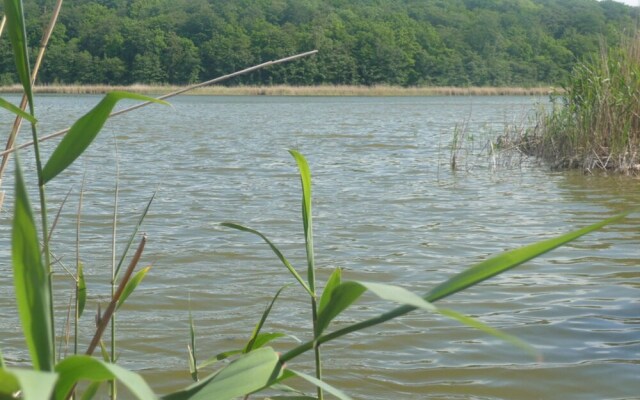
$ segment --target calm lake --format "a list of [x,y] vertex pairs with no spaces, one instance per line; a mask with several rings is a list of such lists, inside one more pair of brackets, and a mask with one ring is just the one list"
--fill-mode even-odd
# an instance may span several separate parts
[[[69,269],[75,266],[75,228],[80,188],[85,179],[80,256],[87,274],[89,299],[81,327],[83,352],[92,334],[96,308],[106,306],[110,290],[111,232],[117,164],[119,168],[118,253],[122,250],[151,194],[159,190],[142,228],[149,240],[141,265],[153,265],[151,272],[117,317],[119,364],[142,373],[159,394],[188,385],[189,307],[194,315],[199,360],[243,346],[270,299],[281,286],[295,281],[269,248],[255,236],[221,227],[220,222],[234,221],[259,230],[275,242],[304,277],[306,267],[300,210],[300,186],[296,165],[286,149],[298,149],[307,157],[313,174],[316,261],[322,283],[336,267],[343,267],[343,278],[394,284],[422,293],[466,267],[497,253],[579,228],[640,204],[640,182],[636,179],[553,172],[531,160],[488,155],[487,138],[501,134],[505,125],[524,125],[533,104],[547,99],[515,97],[338,98],[190,96],[171,100],[173,108],[154,106],[111,120],[87,153],[47,187],[53,215],[69,189],[73,188],[53,239],[53,251]],[[525,340],[541,352],[542,361],[490,335],[422,311],[327,344],[323,350],[326,381],[358,399],[619,399],[640,398],[640,236],[637,215],[439,303]],[[7,192],[0,223],[0,346],[9,365],[29,363],[14,306],[9,247],[13,176],[9,170],[1,188]],[[311,337],[310,314],[306,294],[299,285],[290,285],[277,302],[264,330],[290,334],[273,345],[279,351],[284,351]],[[66,127],[101,99],[97,96],[39,96],[36,107],[43,135]],[[379,314],[395,306],[368,295],[339,318],[330,329]],[[57,307],[56,326],[62,338],[72,281],[61,266],[56,266]],[[457,157],[457,172],[450,169],[450,147],[456,125],[471,135]],[[20,153],[31,186],[35,186],[32,150]],[[312,373],[310,353],[290,363],[298,369]],[[1,112],[0,131],[9,132],[9,113]],[[50,154],[57,140],[42,144],[44,154]],[[19,142],[28,140],[25,128]],[[16,104],[18,97],[4,96]]]

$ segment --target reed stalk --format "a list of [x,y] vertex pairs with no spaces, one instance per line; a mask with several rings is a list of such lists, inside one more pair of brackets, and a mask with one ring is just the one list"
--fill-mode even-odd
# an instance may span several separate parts
[[[210,80],[185,87],[155,98],[158,100],[165,100],[198,88],[208,86],[217,83],[264,68],[278,64],[284,63],[312,55],[317,54],[317,49],[276,60],[270,61],[222,76]],[[124,114],[152,104],[152,102],[148,101],[124,109],[116,112],[112,112],[109,116],[110,118],[116,116]],[[5,150],[0,153],[0,157],[14,152],[34,145],[34,141],[30,141],[18,146],[14,146]],[[42,142],[61,136],[70,131],[70,127],[41,137],[38,140]]]

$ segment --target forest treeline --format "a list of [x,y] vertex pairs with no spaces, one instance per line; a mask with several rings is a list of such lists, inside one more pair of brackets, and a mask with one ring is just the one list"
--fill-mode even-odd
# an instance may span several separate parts
[[[597,52],[602,44],[615,45],[623,34],[637,30],[640,9],[612,1],[575,0],[95,0],[66,0],[47,52],[39,79],[41,83],[81,84],[188,83],[220,76],[251,65],[318,48],[319,54],[310,58],[262,70],[234,80],[230,84],[279,84],[312,85],[317,84],[479,86],[527,86],[559,84],[577,61]],[[54,0],[24,0],[30,46],[35,51],[54,4]],[[17,82],[8,38],[0,37],[0,86]]]

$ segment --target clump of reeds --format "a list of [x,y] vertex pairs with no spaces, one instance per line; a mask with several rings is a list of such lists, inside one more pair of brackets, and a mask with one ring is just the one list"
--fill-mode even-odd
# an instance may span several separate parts
[[556,168],[581,168],[586,171],[601,170],[615,171],[631,174],[640,173],[640,33],[636,33],[616,48],[608,49],[603,44],[599,55],[591,60],[575,65],[560,104],[555,98],[550,113],[543,110],[538,114],[536,126],[528,131],[521,142],[521,148],[530,154],[543,158]]

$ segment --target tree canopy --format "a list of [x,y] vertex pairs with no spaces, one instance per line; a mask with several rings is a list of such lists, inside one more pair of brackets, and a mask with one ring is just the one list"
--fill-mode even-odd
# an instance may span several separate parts
[[[463,86],[526,86],[558,84],[566,77],[575,62],[598,51],[602,43],[616,44],[622,36],[637,31],[640,9],[612,1],[580,0],[95,0],[66,0],[44,61],[40,79],[41,83],[116,84],[149,83],[184,84],[215,77],[262,62],[313,49],[319,49],[318,56],[259,71],[233,80],[230,84],[372,84]],[[24,0],[30,44],[35,52],[55,0]],[[0,85],[16,82],[8,38],[2,37],[0,41]]]

